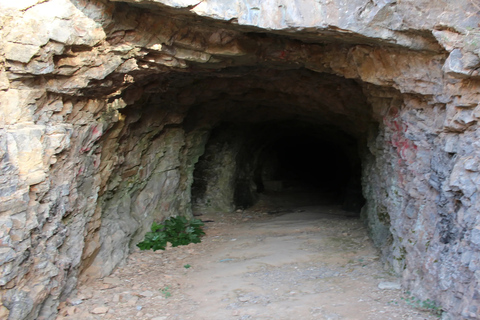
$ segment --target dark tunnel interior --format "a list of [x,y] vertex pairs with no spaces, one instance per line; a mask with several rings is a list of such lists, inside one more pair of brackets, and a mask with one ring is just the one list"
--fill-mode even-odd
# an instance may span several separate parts
[[324,139],[306,135],[292,135],[278,140],[268,149],[269,156],[274,159],[279,166],[275,168],[270,168],[267,163],[264,171],[269,171],[274,170],[273,176],[273,180],[279,180],[288,182],[292,185],[302,186],[312,188],[338,192],[341,188],[347,184],[352,174],[352,170],[348,156],[341,147],[328,141],[328,136]]
[[[358,214],[364,203],[361,188],[361,164],[356,139],[334,127],[292,121],[249,124],[231,123],[223,124],[212,131],[204,154],[196,165],[192,190],[193,203],[216,201],[214,192],[221,193],[231,185],[233,194],[233,207],[243,209],[253,206],[262,195],[276,195],[285,198],[309,200],[305,202],[312,205],[325,203],[342,205],[345,210]],[[229,179],[233,181],[229,184],[224,182]]]

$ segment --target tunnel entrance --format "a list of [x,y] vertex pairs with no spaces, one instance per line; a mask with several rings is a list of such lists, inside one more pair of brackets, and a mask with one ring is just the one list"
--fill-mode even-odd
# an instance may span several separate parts
[[361,163],[357,141],[354,137],[333,126],[312,124],[301,121],[288,120],[279,122],[243,123],[225,123],[214,129],[206,145],[205,152],[195,166],[192,194],[193,205],[197,211],[246,209],[254,205],[263,196],[276,196],[285,199],[289,198],[290,204],[296,206],[327,204],[335,204],[352,213],[358,214],[364,203],[361,188]]
[[318,197],[342,204],[346,210],[359,213],[364,203],[361,188],[361,154],[365,149],[366,134],[369,128],[377,125],[371,114],[372,109],[364,93],[361,82],[325,73],[320,73],[305,69],[284,69],[256,66],[227,68],[219,72],[192,72],[188,74],[172,74],[153,83],[169,88],[164,94],[148,96],[149,104],[166,104],[187,110],[182,126],[191,134],[202,134],[200,157],[193,169],[193,180],[191,190],[193,207],[216,211],[230,211],[247,208],[255,204],[261,194],[272,192],[285,192],[289,190],[317,190]]
[[[106,165],[104,172],[106,184],[102,190],[102,226],[99,233],[103,245],[92,256],[108,256],[108,265],[102,260],[95,259],[86,272],[109,272],[126,256],[126,252],[116,248],[134,248],[154,222],[178,215],[190,216],[199,212],[233,212],[250,208],[267,196],[276,196],[275,203],[289,199],[304,201],[299,206],[333,204],[349,212],[344,214],[358,216],[364,203],[361,180],[364,161],[369,152],[367,144],[370,129],[378,126],[368,94],[372,88],[361,81],[291,65],[282,67],[258,64],[227,67],[216,70],[208,70],[194,65],[185,72],[175,70],[168,73],[139,75],[137,81],[122,92],[121,100],[112,100],[111,109],[120,106],[119,122],[105,135],[102,148],[111,158],[101,159]],[[110,247],[103,243],[116,243]]]

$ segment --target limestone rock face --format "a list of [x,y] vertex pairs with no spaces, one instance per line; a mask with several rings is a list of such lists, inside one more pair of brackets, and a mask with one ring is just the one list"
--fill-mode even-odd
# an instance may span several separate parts
[[153,222],[175,215],[192,215],[192,199],[205,205],[208,198],[222,211],[255,201],[255,193],[275,165],[270,152],[272,145],[295,134],[331,140],[346,157],[354,186],[361,184],[365,203],[361,212],[386,263],[402,276],[403,286],[420,298],[435,300],[455,319],[477,319],[480,312],[480,207],[478,199],[480,180],[480,71],[480,9],[475,1],[336,1],[304,1],[85,0],[0,0],[0,255],[0,315],[9,319],[53,319],[59,302],[70,294],[79,281],[107,275],[125,258]]

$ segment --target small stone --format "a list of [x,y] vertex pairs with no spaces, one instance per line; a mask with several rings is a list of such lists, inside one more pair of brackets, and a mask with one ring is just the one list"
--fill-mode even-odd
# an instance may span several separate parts
[[68,302],[71,306],[75,306],[79,305],[83,303],[83,300],[81,299],[75,299],[73,300],[69,300]]
[[157,317],[150,319],[153,320],[167,320],[167,317],[163,316],[161,317]]
[[85,291],[78,295],[78,299],[85,300],[91,299],[93,296],[93,292],[89,290],[90,291]]
[[66,310],[66,315],[68,316],[72,316],[77,312],[77,308],[74,306],[69,306],[71,307],[67,307]]
[[399,290],[401,289],[401,285],[399,283],[393,282],[381,282],[380,284],[379,282],[378,288],[382,290]]
[[95,308],[90,312],[93,314],[106,314],[108,312],[109,308],[105,306],[101,307],[97,307]]
[[76,315],[76,318],[79,319],[91,319],[91,316],[88,311],[85,311],[81,312],[82,313]]
[[241,302],[247,302],[251,299],[249,297],[245,296],[241,296],[237,298],[239,299],[238,300]]
[[151,297],[155,294],[152,291],[148,290],[144,291],[139,294],[144,297]]
[[134,296],[128,299],[130,300],[127,301],[127,305],[132,306],[136,305],[136,304],[139,299],[138,297]]
[[143,307],[141,305],[137,305],[136,308],[138,311],[142,310]]

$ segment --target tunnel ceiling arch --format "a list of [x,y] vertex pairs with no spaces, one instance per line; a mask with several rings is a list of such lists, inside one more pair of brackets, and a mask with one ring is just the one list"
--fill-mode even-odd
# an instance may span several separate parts
[[[148,105],[162,108],[166,106],[188,109],[189,114],[185,121],[191,126],[195,121],[212,127],[216,121],[240,121],[255,122],[275,119],[279,120],[295,118],[299,120],[338,127],[353,135],[362,135],[373,120],[371,108],[359,84],[353,80],[349,80],[336,76],[303,69],[281,70],[262,68],[234,68],[206,74],[172,75],[161,80],[155,80],[145,85],[150,92],[145,93],[140,103],[143,106]],[[143,91],[145,89],[134,86],[125,92],[126,97],[131,92]],[[183,78],[189,79],[182,83]]]

